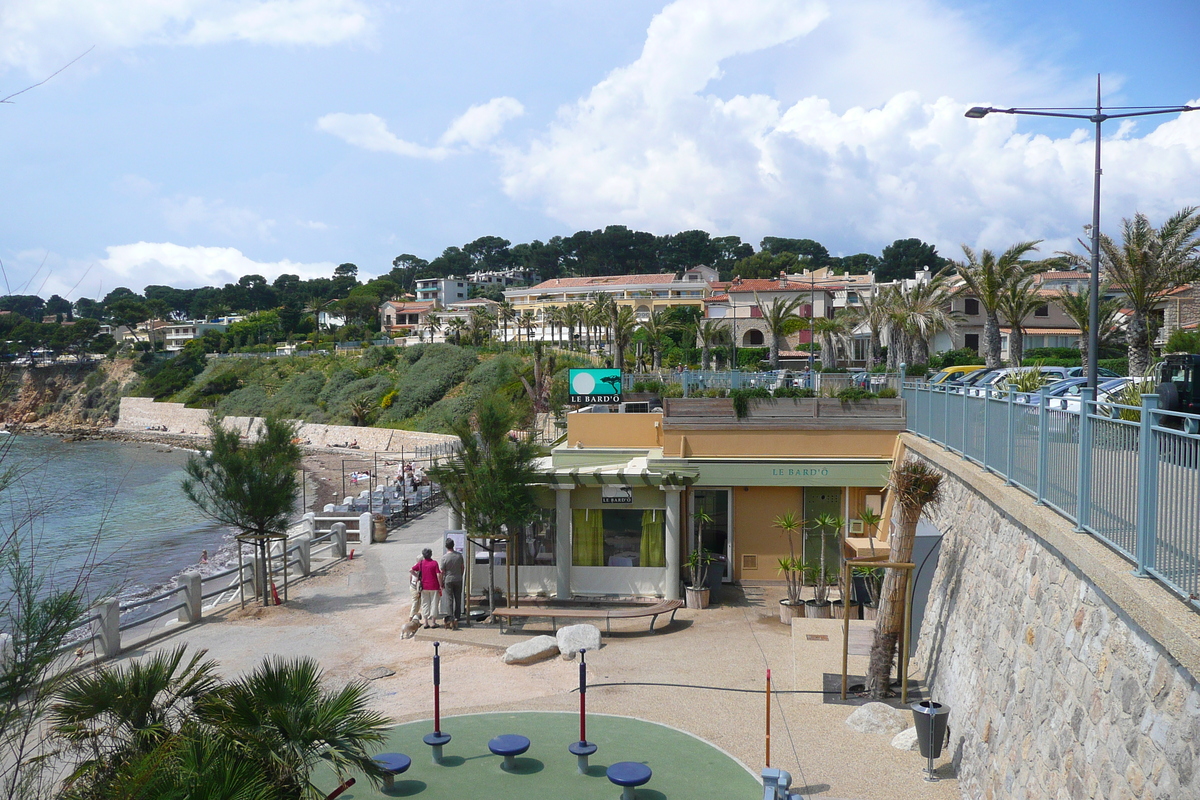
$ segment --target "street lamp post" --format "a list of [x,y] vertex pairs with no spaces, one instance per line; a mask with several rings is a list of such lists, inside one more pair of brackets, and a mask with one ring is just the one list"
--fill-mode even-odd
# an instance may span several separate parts
[[810,335],[810,340],[808,344],[808,362],[810,387],[815,389],[814,358],[815,332],[813,327],[815,314],[815,276],[813,270],[810,268],[809,273],[810,292],[809,317],[808,327]]
[[1091,259],[1089,280],[1088,361],[1087,386],[1094,391],[1098,383],[1099,328],[1100,203],[1101,157],[1102,122],[1113,119],[1192,111],[1200,108],[1195,106],[1153,107],[1111,107],[1123,113],[1106,113],[1101,103],[1100,76],[1097,75],[1096,103],[1094,114],[1066,113],[1073,110],[1083,111],[1092,109],[1013,108],[973,107],[965,113],[966,118],[981,119],[991,113],[998,113],[1088,120],[1095,124],[1095,156],[1091,237]]

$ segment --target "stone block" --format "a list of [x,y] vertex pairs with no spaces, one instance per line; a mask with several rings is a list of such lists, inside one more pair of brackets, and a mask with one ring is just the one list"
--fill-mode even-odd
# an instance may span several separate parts
[[853,729],[862,733],[884,734],[894,736],[908,727],[911,721],[911,714],[907,714],[882,702],[870,702],[856,709],[846,720],[846,724]]
[[916,727],[910,727],[895,735],[891,741],[891,745],[898,750],[905,751],[915,752],[919,750]]
[[559,653],[557,640],[554,636],[542,635],[513,645],[507,648],[503,657],[504,663],[521,665],[534,663],[551,658]]
[[564,627],[558,630],[556,636],[558,649],[565,660],[573,660],[581,649],[592,651],[599,649],[601,645],[601,633],[596,626],[589,624],[578,624]]

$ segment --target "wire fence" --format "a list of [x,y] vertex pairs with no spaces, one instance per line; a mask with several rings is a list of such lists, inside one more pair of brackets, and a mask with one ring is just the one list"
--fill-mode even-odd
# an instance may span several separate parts
[[937,443],[996,474],[1071,521],[1079,531],[1094,535],[1136,566],[1136,574],[1157,579],[1192,606],[1200,610],[1200,416],[1160,410],[1157,395],[1143,394],[1141,407],[1095,401],[1086,389],[1079,400],[1057,401],[1053,408],[1044,393],[1024,394],[1015,390],[989,390],[970,396],[954,389],[909,382],[903,386],[909,432]]

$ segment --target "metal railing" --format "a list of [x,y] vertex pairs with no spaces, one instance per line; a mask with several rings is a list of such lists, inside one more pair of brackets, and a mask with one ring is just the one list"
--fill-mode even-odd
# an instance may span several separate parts
[[904,383],[903,392],[908,411],[908,430],[984,467],[1074,523],[1077,531],[1093,535],[1132,563],[1138,576],[1155,578],[1195,608],[1200,608],[1200,416],[1159,409],[1157,395],[1143,394],[1140,407],[1095,400],[1087,389],[1078,400],[1051,399],[1044,393],[1022,394],[1013,387],[1006,391],[989,389],[979,395],[916,383]]

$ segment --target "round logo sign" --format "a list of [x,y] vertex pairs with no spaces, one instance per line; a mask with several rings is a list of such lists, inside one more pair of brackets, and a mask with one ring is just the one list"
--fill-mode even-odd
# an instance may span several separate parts
[[595,379],[592,374],[588,372],[580,371],[575,374],[572,380],[571,390],[573,394],[580,395],[592,395],[596,387]]

